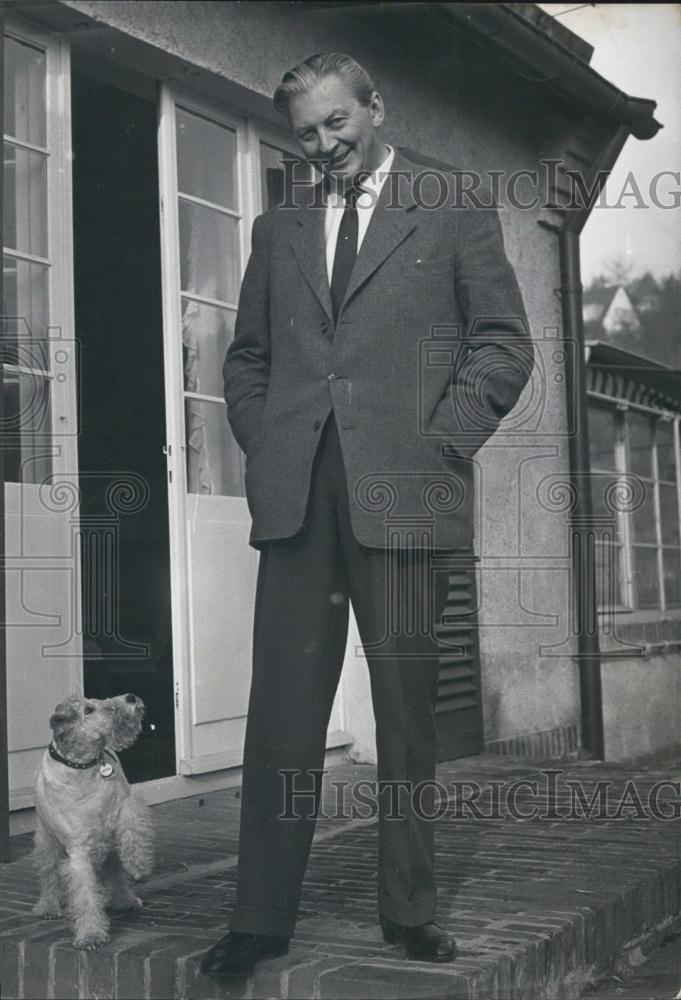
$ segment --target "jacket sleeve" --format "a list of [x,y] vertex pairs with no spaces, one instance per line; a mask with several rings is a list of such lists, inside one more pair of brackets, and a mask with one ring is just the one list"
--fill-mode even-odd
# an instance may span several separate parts
[[261,419],[270,378],[269,276],[269,242],[264,215],[254,221],[252,233],[252,249],[240,291],[234,338],[227,350],[222,370],[225,400],[227,405],[227,418],[237,442],[244,452],[248,451],[249,444],[258,428]]
[[515,273],[506,256],[499,216],[496,209],[470,207],[456,212],[455,261],[456,291],[462,318],[461,336],[463,341],[448,390],[438,403],[431,419],[431,430],[449,438],[452,446],[463,457],[470,458],[494,432],[501,420],[515,405],[532,372],[534,355],[527,317]]

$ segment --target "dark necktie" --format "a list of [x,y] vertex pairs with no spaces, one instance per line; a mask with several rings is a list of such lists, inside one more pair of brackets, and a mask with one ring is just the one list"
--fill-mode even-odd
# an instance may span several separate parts
[[358,214],[356,202],[361,190],[352,188],[343,195],[346,203],[339,229],[332,271],[331,290],[334,324],[336,323],[345,295],[357,254],[358,240]]

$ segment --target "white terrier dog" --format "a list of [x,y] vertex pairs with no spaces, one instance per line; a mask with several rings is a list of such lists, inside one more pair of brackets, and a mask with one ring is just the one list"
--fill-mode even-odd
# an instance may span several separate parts
[[38,817],[33,855],[40,874],[41,896],[32,912],[48,919],[62,916],[62,893],[74,928],[74,945],[81,949],[95,949],[108,940],[109,921],[105,912],[107,904],[116,909],[138,909],[143,903],[131,890],[126,874],[137,880],[150,874],[153,860],[153,831],[150,811],[147,805],[132,794],[115,751],[132,745],[140,732],[144,711],[143,702],[132,693],[104,700],[88,699],[74,695],[57,706],[49,721],[54,734],[36,777],[36,809]]

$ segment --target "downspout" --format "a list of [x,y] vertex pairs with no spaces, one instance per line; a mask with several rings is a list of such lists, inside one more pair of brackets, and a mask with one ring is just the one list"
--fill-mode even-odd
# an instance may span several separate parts
[[[5,454],[6,448],[4,372],[5,348],[4,338],[0,342],[0,564],[0,672],[0,862],[9,860],[9,836],[10,832],[9,815],[8,738],[6,629],[6,567]],[[3,4],[0,10],[0,114],[3,118],[4,98],[4,58],[5,42],[4,31],[5,17]],[[0,236],[4,236],[2,223],[3,193],[3,171],[0,171]],[[3,283],[0,281],[0,317],[5,317]],[[3,324],[3,334],[7,325]]]
[[[577,658],[579,670],[582,750],[595,759],[604,759],[604,740],[602,683],[592,521],[593,513],[590,486],[590,451],[587,406],[586,367],[583,320],[581,272],[579,237],[594,207],[592,203],[569,211],[559,233],[563,335],[566,341],[575,345],[575,351],[566,351],[567,426],[575,431],[569,438],[569,475],[575,498],[575,507],[572,513],[571,553],[573,621],[577,637]],[[591,165],[596,190],[599,194],[630,133],[626,126],[619,125]]]
[[571,515],[572,620],[576,629],[581,712],[581,748],[591,757],[599,760],[604,758],[604,741],[601,670],[595,571],[590,526],[593,511],[589,486],[590,456],[587,409],[586,374],[582,309],[582,290],[580,264],[579,230],[563,229],[560,234],[561,302],[564,340],[575,344],[575,351],[566,351],[567,426],[576,430],[569,437],[570,480],[576,502]]

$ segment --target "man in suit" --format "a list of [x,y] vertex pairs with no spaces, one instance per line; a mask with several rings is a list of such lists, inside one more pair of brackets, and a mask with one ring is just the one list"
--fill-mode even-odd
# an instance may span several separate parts
[[[311,57],[286,74],[274,96],[307,158],[321,170],[322,180],[255,220],[251,254],[241,291],[236,329],[223,368],[228,419],[246,458],[246,493],[252,517],[251,544],[261,550],[255,607],[253,670],[245,746],[237,898],[228,933],[204,957],[206,974],[250,971],[257,960],[286,953],[294,927],[316,817],[327,727],[344,657],[351,600],[369,667],[378,756],[378,909],[384,940],[403,944],[409,958],[441,962],[455,958],[455,942],[435,921],[433,785],[437,755],[435,706],[439,678],[435,629],[447,600],[448,574],[436,569],[437,557],[470,547],[473,531],[473,456],[515,404],[531,372],[533,353],[518,283],[505,254],[497,210],[453,209],[451,200],[434,208],[415,179],[424,172],[379,137],[385,106],[366,71],[347,55],[328,53]],[[438,364],[424,363],[425,347],[446,330]],[[286,799],[295,772],[297,795]]]

